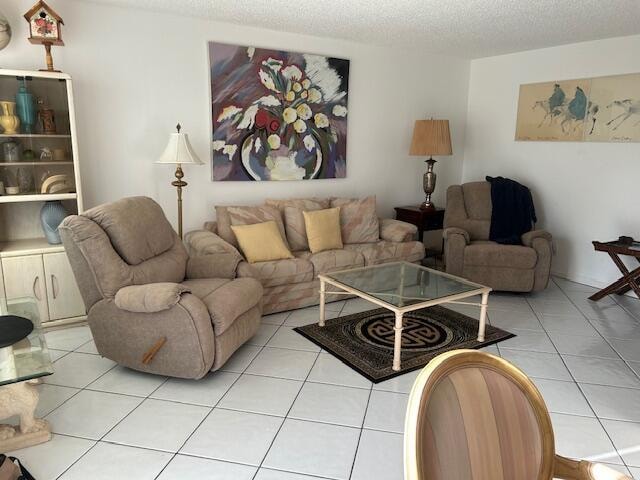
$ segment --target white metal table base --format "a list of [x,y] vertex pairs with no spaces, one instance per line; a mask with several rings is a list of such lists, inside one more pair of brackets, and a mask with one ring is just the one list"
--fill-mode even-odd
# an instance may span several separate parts
[[[428,300],[407,306],[394,308],[389,304],[377,298],[355,289],[342,284],[334,283],[320,277],[320,282],[319,327],[325,326],[325,302],[327,294],[334,295],[354,295],[394,312],[395,316],[394,333],[394,353],[392,370],[396,371],[400,371],[401,367],[401,356],[403,321],[403,317],[404,313],[436,305],[449,304],[459,304],[480,307],[480,314],[477,341],[482,343],[485,339],[486,321],[489,294],[491,290],[489,287],[479,286],[481,291],[476,290],[453,295],[438,299]],[[478,295],[482,296],[481,303],[467,302],[461,302],[456,300]],[[327,292],[326,287],[327,283],[337,288],[343,289],[341,291],[333,291]]]

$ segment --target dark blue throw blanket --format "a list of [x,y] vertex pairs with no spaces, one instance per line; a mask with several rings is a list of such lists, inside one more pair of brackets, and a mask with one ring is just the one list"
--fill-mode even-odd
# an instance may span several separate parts
[[513,180],[507,178],[486,176],[486,180],[491,183],[492,214],[489,239],[501,244],[521,245],[521,235],[530,231],[537,220],[531,193],[527,187]]

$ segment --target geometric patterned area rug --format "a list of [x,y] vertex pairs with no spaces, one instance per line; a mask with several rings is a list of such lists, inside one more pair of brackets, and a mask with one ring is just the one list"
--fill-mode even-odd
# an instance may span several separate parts
[[514,334],[487,324],[484,343],[476,341],[479,323],[476,319],[440,306],[434,306],[403,314],[404,329],[402,336],[401,370],[397,372],[392,370],[395,316],[392,311],[382,308],[326,320],[324,327],[320,327],[317,323],[295,328],[297,332],[316,344],[371,381],[377,383],[423,367],[433,358],[441,353],[456,349],[478,349],[514,337]]

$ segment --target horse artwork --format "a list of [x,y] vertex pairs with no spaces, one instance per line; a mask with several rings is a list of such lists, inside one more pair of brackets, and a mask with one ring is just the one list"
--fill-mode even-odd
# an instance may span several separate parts
[[616,142],[640,142],[640,74],[630,74],[617,76],[594,78],[592,82],[591,98],[601,106],[596,118],[594,129],[585,136],[585,141]]
[[640,142],[640,74],[614,76],[521,85],[520,91],[516,129],[516,141],[578,141],[601,142]]
[[589,104],[590,80],[570,80],[564,81],[524,85],[520,86],[520,94],[517,124],[516,139],[526,141],[583,141],[586,121],[589,111],[593,110],[593,106]]

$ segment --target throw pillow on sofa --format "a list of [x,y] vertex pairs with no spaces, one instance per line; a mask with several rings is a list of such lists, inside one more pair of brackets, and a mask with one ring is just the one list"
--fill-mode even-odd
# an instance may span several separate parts
[[309,247],[312,253],[318,253],[325,250],[342,249],[343,247],[340,224],[340,207],[311,211],[304,211],[303,214]]
[[216,206],[217,233],[223,239],[237,248],[239,244],[231,227],[236,226],[249,225],[267,222],[268,221],[274,221],[281,235],[284,244],[288,247],[284,226],[281,213],[276,207],[264,205],[265,206]]
[[296,199],[267,199],[264,204],[279,208],[283,215],[287,240],[292,251],[300,251],[309,250],[309,246],[307,238],[305,223],[303,215],[303,211],[314,211],[330,208],[330,200],[319,198],[298,198]]
[[331,207],[340,207],[340,219],[342,234],[342,240],[344,244],[365,243],[374,243],[379,241],[379,222],[376,209],[376,196],[370,196],[360,199],[338,198],[331,199]]
[[231,229],[238,242],[239,246],[248,262],[252,263],[270,261],[293,258],[293,256],[285,244],[278,227],[275,221],[271,220],[270,221],[247,225],[231,225]]

